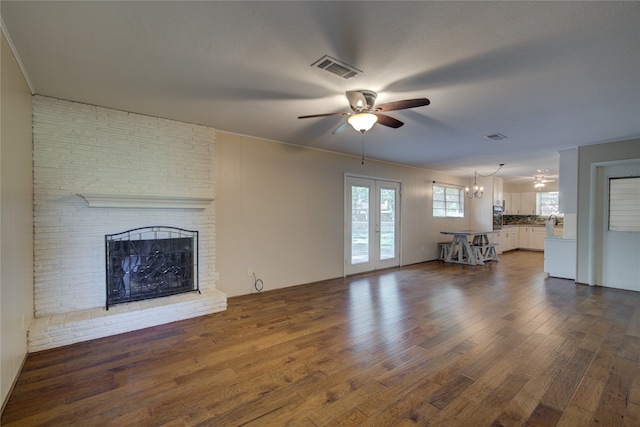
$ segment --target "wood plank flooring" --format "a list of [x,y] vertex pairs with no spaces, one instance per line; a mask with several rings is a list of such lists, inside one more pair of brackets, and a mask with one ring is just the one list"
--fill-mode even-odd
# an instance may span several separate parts
[[233,298],[225,312],[29,355],[1,419],[3,426],[396,426],[640,426],[640,293],[576,285],[572,281],[548,278],[543,272],[543,253],[515,251],[501,255],[501,261],[479,266],[447,264],[440,261]]

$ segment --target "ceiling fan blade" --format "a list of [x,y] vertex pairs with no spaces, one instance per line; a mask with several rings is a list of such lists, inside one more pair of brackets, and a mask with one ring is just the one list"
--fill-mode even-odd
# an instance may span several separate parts
[[383,114],[375,113],[374,113],[378,118],[378,119],[377,123],[386,126],[393,128],[398,128],[404,125],[404,123],[392,117]]
[[298,119],[312,118],[323,117],[331,116],[344,115],[348,115],[351,113],[344,112],[341,112],[337,113],[330,113],[311,115],[299,116]]
[[333,131],[332,134],[340,134],[350,126],[348,122],[345,122],[342,124]]
[[413,108],[417,107],[426,106],[430,104],[430,100],[426,98],[419,98],[415,99],[411,99],[403,100],[376,105],[375,110],[377,111],[392,111]]

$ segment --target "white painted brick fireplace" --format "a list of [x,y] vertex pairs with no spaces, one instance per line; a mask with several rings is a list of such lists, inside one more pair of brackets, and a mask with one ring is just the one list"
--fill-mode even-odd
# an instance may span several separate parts
[[[39,96],[33,98],[34,206],[34,277],[35,319],[28,329],[29,352],[32,352],[225,310],[227,295],[216,289],[215,252],[215,194],[214,178],[215,130],[211,128]],[[105,235],[148,226],[169,226],[199,231],[199,283],[202,294],[192,293],[118,305],[105,310]],[[110,200],[127,199],[126,208],[116,203],[91,208],[82,195],[105,195]],[[198,201],[196,208],[190,201]]]

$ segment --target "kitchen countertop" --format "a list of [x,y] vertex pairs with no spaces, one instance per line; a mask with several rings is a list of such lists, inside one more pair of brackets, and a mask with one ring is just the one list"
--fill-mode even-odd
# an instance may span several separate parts
[[[528,227],[543,228],[547,226],[544,224],[503,224],[502,228],[509,227]],[[555,225],[554,228],[563,228],[563,225]]]

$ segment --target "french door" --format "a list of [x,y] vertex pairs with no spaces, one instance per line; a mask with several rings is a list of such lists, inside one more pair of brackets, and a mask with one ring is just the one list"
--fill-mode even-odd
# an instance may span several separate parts
[[345,271],[346,275],[396,266],[400,265],[399,251],[400,233],[400,183],[389,181],[347,176],[345,182]]

